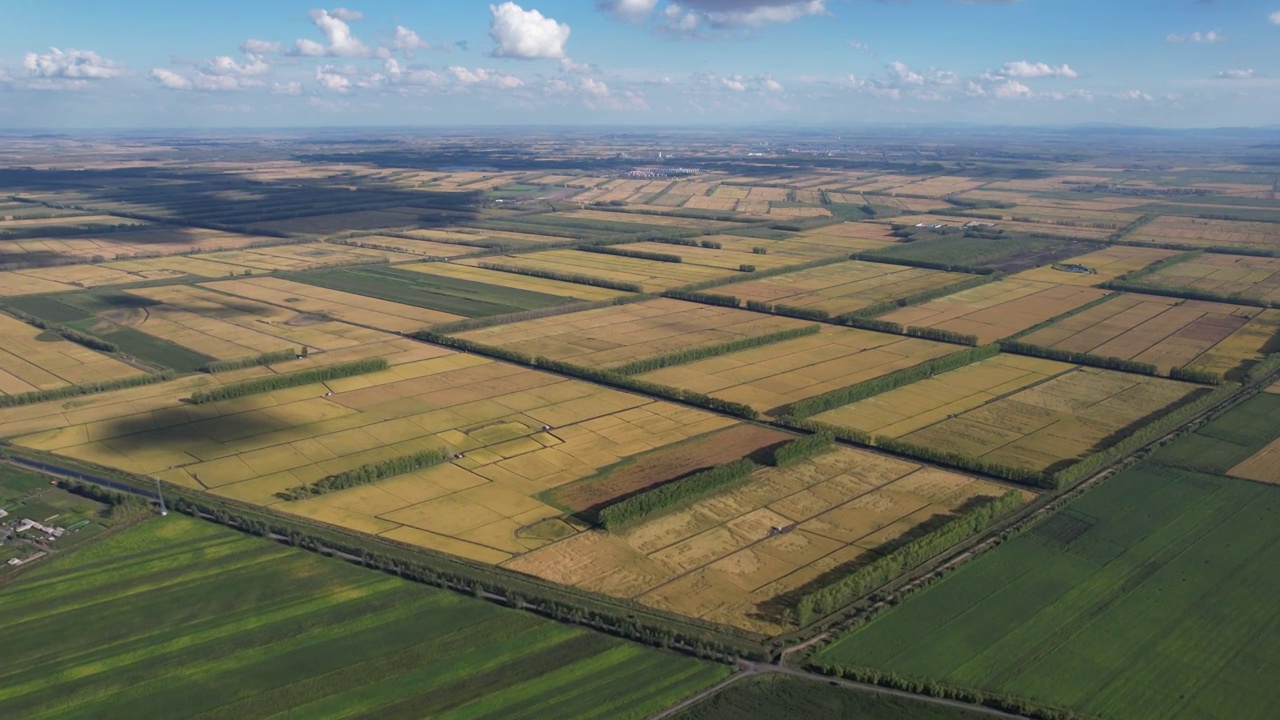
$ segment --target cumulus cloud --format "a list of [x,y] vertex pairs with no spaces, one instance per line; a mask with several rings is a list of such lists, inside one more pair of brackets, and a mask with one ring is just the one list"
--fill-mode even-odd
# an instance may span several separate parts
[[771,24],[788,23],[805,17],[827,14],[826,0],[683,0],[679,4],[673,3],[664,10],[668,30],[692,32],[703,24],[718,28],[759,27]]
[[508,1],[496,6],[490,5],[492,16],[489,31],[490,36],[495,44],[493,56],[521,59],[559,59],[565,57],[565,47],[570,35],[570,27],[551,18],[545,17],[537,9],[525,10],[513,2]]
[[886,66],[891,76],[901,83],[909,85],[923,85],[925,81],[924,77],[920,74],[913,71],[906,65],[899,61],[893,61]]
[[360,19],[363,15],[339,7],[332,12],[321,9],[313,10],[310,15],[313,24],[326,37],[326,44],[307,39],[297,39],[291,54],[314,57],[324,56],[339,57],[364,57],[370,55],[369,49],[358,39],[354,37],[348,22]]
[[1000,99],[1015,99],[1028,97],[1032,94],[1029,87],[1013,79],[1008,79],[1003,82],[996,85],[991,89],[990,94],[994,97]]
[[315,79],[322,87],[333,92],[344,93],[348,91],[351,86],[351,82],[346,73],[341,69],[331,65],[324,65],[316,68]]
[[1280,10],[1269,15],[1269,21],[1273,24],[1280,25]]
[[416,32],[403,26],[397,26],[393,34],[392,41],[392,48],[403,53],[407,56],[411,56],[415,51],[429,49],[429,43],[421,39]]
[[343,21],[350,22],[358,21],[363,19],[363,13],[358,11],[350,10],[344,7],[340,7],[330,11],[330,15]]
[[296,80],[283,83],[273,83],[271,90],[272,94],[290,96],[297,96],[301,95],[303,91],[302,84]]
[[150,71],[149,77],[163,87],[172,90],[184,91],[192,89],[193,85],[191,80],[173,71],[162,68],[155,68]]
[[114,78],[123,74],[123,65],[104,58],[92,51],[71,49],[65,51],[52,46],[47,54],[27,53],[24,58],[24,66],[31,77],[49,79],[94,80]]
[[1216,78],[1221,79],[1249,79],[1258,76],[1253,69],[1230,69],[1216,73]]
[[1119,93],[1113,96],[1116,98],[1122,100],[1145,101],[1153,101],[1154,97],[1147,93],[1139,90],[1130,90],[1130,91]]
[[562,73],[585,74],[597,74],[600,70],[596,65],[588,63],[579,63],[570,58],[566,57],[559,60],[559,68]]
[[242,42],[239,48],[242,53],[256,55],[264,55],[278,53],[281,48],[280,44],[276,42],[272,42],[256,39],[250,39]]
[[632,22],[638,22],[647,17],[655,8],[658,0],[598,0],[597,7],[602,10],[609,12],[622,19]]
[[247,77],[267,74],[271,71],[271,67],[262,57],[252,54],[247,54],[245,62],[239,62],[228,56],[216,56],[204,64],[203,71],[208,74],[218,76],[234,76]]
[[1044,63],[1031,63],[1023,60],[1006,63],[998,73],[1006,77],[1026,79],[1053,77],[1068,78],[1078,78],[1078,73],[1066,64],[1055,66]]
[[451,66],[446,69],[455,76],[458,82],[464,85],[486,85],[509,89],[520,87],[524,84],[519,78],[508,74],[492,70],[479,68],[471,69],[459,66]]
[[1214,44],[1222,41],[1226,38],[1220,31],[1197,32],[1186,34],[1170,34],[1166,36],[1166,42],[1175,44],[1196,43]]

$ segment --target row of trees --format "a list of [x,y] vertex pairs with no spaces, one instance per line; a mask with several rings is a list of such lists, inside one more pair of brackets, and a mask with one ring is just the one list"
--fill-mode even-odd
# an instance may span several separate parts
[[711,305],[736,308],[740,307],[741,302],[737,297],[728,295],[686,291],[678,289],[674,289],[663,292],[664,297]]
[[308,356],[308,349],[304,346],[297,351],[289,350],[270,352],[253,357],[211,362],[199,369],[203,372],[210,373],[217,373],[273,364]]
[[1077,352],[1025,343],[1014,340],[1006,340],[999,343],[1002,350],[1009,353],[1060,361],[1075,364],[1151,376],[1159,375],[1159,368],[1153,364],[1124,359],[1116,357]]
[[809,458],[827,451],[831,449],[834,443],[834,435],[824,432],[820,432],[791,441],[775,449],[770,460],[770,464],[779,468],[789,467]]
[[56,328],[56,332],[63,338],[94,350],[109,353],[115,353],[119,352],[119,346],[113,343],[93,335],[79,331],[69,327],[61,326]]
[[655,487],[602,508],[598,514],[599,524],[607,530],[613,531],[678,506],[685,506],[699,499],[721,491],[749,477],[757,467],[751,460],[743,458]]
[[1002,273],[996,272],[985,275],[977,275],[965,280],[949,285],[942,285],[899,299],[877,303],[853,312],[839,316],[838,320],[849,318],[869,319],[903,307],[923,304],[938,298],[971,289],[997,281],[1004,277]]
[[1247,305],[1266,308],[1280,309],[1280,300],[1267,300],[1256,297],[1249,297],[1239,292],[1225,294],[1188,287],[1167,287],[1117,279],[1102,283],[1100,287],[1111,290],[1126,291],[1183,299]]
[[834,321],[842,325],[866,330],[896,334],[905,334],[905,329],[900,323],[873,318],[851,317],[843,315],[834,319]]
[[959,333],[939,328],[930,327],[908,326],[905,332],[907,336],[918,338],[954,344],[967,345],[977,347],[981,341],[976,335]]
[[282,499],[292,501],[304,499],[375,482],[388,478],[413,472],[443,463],[447,457],[447,452],[443,449],[432,449],[375,463],[367,464],[354,469],[327,476],[313,483],[297,486],[278,493]]
[[668,367],[694,362],[699,360],[816,334],[822,330],[820,325],[811,325],[759,336],[742,338],[714,345],[692,348],[665,355],[642,359],[614,368],[613,372],[627,376],[640,374]]
[[963,470],[971,471],[1033,487],[1055,489],[1057,485],[1053,477],[1042,472],[1000,464],[970,455],[931,446],[920,445],[887,436],[877,436],[872,441],[875,446],[894,453]]
[[801,419],[901,387],[905,385],[993,357],[999,352],[999,345],[992,344],[950,354],[923,362],[917,365],[836,390],[792,403],[784,414]]
[[177,374],[171,370],[158,373],[152,373],[96,383],[78,385],[11,395],[0,395],[0,407],[14,407],[61,399],[153,384],[174,379]]
[[674,388],[629,377],[610,370],[583,367],[560,361],[538,356],[534,356],[504,348],[483,345],[460,338],[442,335],[428,330],[413,334],[418,339],[435,344],[549,371],[620,389],[656,396],[751,420],[757,419],[759,414],[754,408],[744,404],[724,400],[688,390]]
[[620,247],[600,245],[584,245],[576,248],[582,251],[652,261],[670,263],[683,263],[683,259],[680,255],[624,249]]
[[653,242],[690,247],[700,247],[708,249],[721,249],[723,244],[717,241],[705,240],[699,240],[691,238],[667,237],[663,238],[656,238],[651,241]]
[[1011,490],[994,500],[960,514],[936,529],[903,545],[884,556],[823,587],[805,594],[796,602],[796,619],[802,627],[849,604],[909,570],[920,565],[962,541],[985,530],[996,520],[1022,506],[1021,491]]
[[200,404],[236,398],[365,374],[386,370],[389,366],[386,358],[369,358],[357,361],[286,374],[275,375],[220,387],[207,391],[197,391],[190,396],[189,401],[193,404]]
[[637,283],[624,282],[573,273],[564,273],[556,271],[493,263],[481,262],[478,267],[495,271],[572,283],[622,291],[639,293],[643,292],[643,288]]
[[1219,374],[1207,370],[1191,368],[1172,368],[1168,376],[1172,379],[1210,385],[1220,385],[1225,379]]
[[851,254],[851,259],[872,262],[888,263],[926,269],[982,275],[992,274],[997,271],[992,268],[985,268],[961,264],[933,261],[916,258],[894,256],[885,252],[878,252],[872,251]]
[[807,668],[829,677],[841,678],[854,682],[874,685],[915,694],[978,705],[1032,720],[1096,720],[1091,716],[1064,709],[1045,705],[1013,696],[958,687],[929,680],[919,680],[872,668],[854,668],[831,664],[808,664]]

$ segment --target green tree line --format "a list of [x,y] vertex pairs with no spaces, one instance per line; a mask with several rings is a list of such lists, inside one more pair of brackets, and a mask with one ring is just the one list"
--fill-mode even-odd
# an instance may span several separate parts
[[938,328],[928,327],[908,326],[905,333],[911,337],[955,344],[978,346],[980,341],[976,335],[964,334]]
[[996,520],[1022,506],[1021,491],[1010,490],[999,498],[956,516],[939,528],[911,541],[876,560],[825,586],[807,593],[798,599],[796,606],[796,619],[802,627],[847,605],[907,571],[920,565],[962,541],[985,530]]
[[413,472],[443,463],[447,457],[447,452],[443,449],[433,449],[361,466],[357,468],[327,476],[315,482],[290,488],[278,494],[282,499],[292,501],[304,499],[375,482],[388,478]]
[[217,373],[273,364],[296,359],[307,355],[307,350],[304,346],[298,351],[288,350],[265,353],[257,356],[221,361],[210,362],[200,369],[203,373]]
[[670,263],[683,263],[683,259],[680,255],[633,250],[613,246],[591,245],[586,245],[576,248],[582,251],[652,261]]
[[714,345],[691,348],[662,356],[640,359],[612,369],[615,373],[628,376],[641,374],[668,367],[690,363],[703,359],[817,334],[822,330],[820,325],[809,325],[754,337],[742,338]]
[[740,301],[737,297],[728,295],[686,291],[677,289],[664,291],[663,296],[669,298],[710,305],[736,308],[740,307]]
[[770,464],[776,467],[781,468],[792,466],[804,460],[830,450],[834,443],[834,435],[823,432],[807,436],[791,441],[777,448],[772,454]]
[[1153,364],[1107,356],[1103,356],[1035,345],[1012,340],[1004,340],[999,343],[1002,351],[1014,354],[1041,358],[1094,367],[1150,376],[1159,375],[1159,368]]
[[643,288],[637,283],[623,282],[574,273],[564,273],[555,271],[493,263],[481,262],[479,267],[500,272],[541,278],[622,291],[639,293],[643,292]]
[[567,303],[534,310],[529,310],[486,317],[471,318],[445,324],[432,326],[429,330],[438,334],[456,334],[484,328],[513,323],[628,304],[650,300],[658,296],[650,294],[636,294],[599,301]]
[[1210,385],[1220,385],[1225,379],[1220,375],[1208,370],[1189,368],[1175,368],[1171,369],[1169,375],[1170,379]]
[[655,487],[602,508],[598,514],[599,524],[610,532],[648,518],[677,506],[682,506],[721,491],[749,477],[757,467],[751,460],[744,458]]
[[46,390],[35,391],[13,395],[0,395],[0,407],[14,407],[61,399],[153,384],[174,379],[177,374],[171,370],[158,373],[147,374],[97,383],[85,384]]
[[197,391],[190,396],[189,400],[193,405],[238,398],[246,396],[355,376],[386,370],[389,366],[385,358],[371,358],[357,361],[285,374],[271,376],[220,387],[207,391]]
[[958,469],[979,473],[1033,487],[1052,489],[1056,489],[1057,484],[1054,478],[1042,472],[1000,464],[962,453],[916,444],[886,436],[877,436],[872,440],[875,446],[893,453]]

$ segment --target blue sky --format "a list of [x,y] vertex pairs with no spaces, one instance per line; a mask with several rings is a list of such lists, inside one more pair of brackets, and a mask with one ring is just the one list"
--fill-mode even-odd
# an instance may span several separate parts
[[1280,124],[1280,0],[605,0],[521,0],[514,2],[352,0],[345,8],[282,0],[193,3],[153,0],[0,0],[0,128],[329,126],[513,124],[679,125],[796,123],[831,124],[964,122],[1032,125],[1098,122],[1161,126],[1207,127]]

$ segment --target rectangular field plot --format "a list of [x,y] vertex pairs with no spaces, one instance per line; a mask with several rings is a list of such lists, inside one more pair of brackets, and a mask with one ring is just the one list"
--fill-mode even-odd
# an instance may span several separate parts
[[[139,221],[111,216],[108,220],[110,225],[121,224],[138,227],[108,232],[93,232],[91,228],[77,235],[30,236],[35,230],[29,227],[22,229],[23,238],[6,238],[2,236],[4,228],[0,226],[0,246],[10,262],[52,257],[64,260],[70,258],[88,262],[96,258],[115,260],[140,255],[170,255],[200,250],[237,249],[257,243],[279,241],[275,238],[205,229],[153,225]],[[68,218],[68,220],[82,220],[85,218]]]
[[125,703],[144,717],[335,718],[363,714],[460,720],[481,717],[524,718],[561,717],[642,720],[728,675],[728,667],[650,648],[424,586],[173,514],[132,528],[28,572],[0,589],[0,631],[12,653],[1,660],[0,716],[37,718],[110,717]]
[[1187,367],[1211,371],[1227,377],[1245,365],[1263,359],[1267,347],[1273,347],[1280,330],[1280,310],[1264,310],[1255,307],[1131,294],[1118,294],[1102,303],[1021,338],[1024,343],[1108,357],[1115,357],[1153,364],[1166,373],[1172,368]]
[[[818,417],[853,425],[885,423],[880,432],[915,444],[955,452],[1014,467],[1038,471],[1055,471],[1086,455],[1105,448],[1130,429],[1207,390],[1188,383],[1040,360],[1025,363],[1002,359],[999,364],[978,363],[935,377],[935,384],[919,389],[910,385],[849,405]],[[962,389],[950,394],[939,386],[953,386]],[[898,408],[919,408],[913,415]],[[875,420],[863,420],[862,408]],[[929,390],[936,390],[941,397],[934,400]]]
[[[714,236],[726,239],[711,240],[722,245],[720,249],[693,247],[652,242],[633,243],[617,246],[621,250],[646,252],[680,256],[685,265],[703,266],[737,271],[743,265],[750,265],[762,271],[799,264],[815,258],[805,251],[809,248],[786,241],[752,240],[744,238],[727,239],[732,236]],[[756,253],[754,248],[764,248],[766,253]]]
[[1127,273],[1147,267],[1159,261],[1177,254],[1177,251],[1154,248],[1114,245],[1101,250],[1074,257],[1064,259],[1057,263],[1043,267],[1018,273],[1014,279],[1029,280],[1083,286],[1095,286],[1107,281],[1113,280]]
[[[429,356],[398,363],[383,372],[193,407],[120,404],[93,415],[83,425],[51,428],[17,440],[20,444],[171,481],[351,529],[488,562],[499,562],[551,541],[529,527],[558,518],[563,512],[536,499],[537,494],[590,475],[630,456],[735,425],[735,420],[477,357],[419,344]],[[282,501],[276,494],[341,471],[434,448],[465,454],[442,465],[380,482],[299,501]]]
[[730,401],[746,404],[762,412],[768,412],[790,403],[881,376],[953,352],[957,346],[947,344],[855,329],[825,326],[819,334],[662,369],[638,376],[643,380],[702,393]]
[[[1060,225],[1052,222],[1046,223],[1003,220],[991,220],[983,218],[976,221],[1006,232],[1036,235],[1047,235],[1069,239],[1078,239],[1096,241],[1102,241],[1115,233],[1116,229],[1084,226],[1074,226]],[[892,218],[893,223],[913,226],[919,224],[958,227],[966,223],[965,219],[949,216],[924,214]]]
[[947,296],[916,306],[899,309],[879,317],[906,326],[929,327],[976,336],[982,344],[1008,337],[1105,296],[1109,291],[1088,287],[1080,287],[1009,278]]
[[610,368],[645,358],[661,356],[683,350],[804,327],[810,323],[783,317],[766,315],[730,308],[708,306],[660,297],[654,300],[502,325],[460,334],[466,340],[595,368]]
[[323,315],[352,324],[370,326],[384,331],[411,333],[432,325],[462,319],[457,315],[338,291],[279,278],[250,278],[209,283],[202,286],[219,292],[265,303],[303,313]]
[[1225,297],[1238,295],[1241,300],[1266,305],[1280,306],[1280,258],[1256,257],[1208,253],[1160,269],[1137,280],[1141,285],[1163,289],[1183,289],[1201,291]]
[[737,269],[728,269],[679,263],[662,262],[571,250],[552,250],[521,255],[488,257],[484,261],[460,259],[459,264],[475,265],[481,262],[567,274],[576,274],[618,282],[637,283],[647,292],[659,291],[719,278],[738,273]]
[[454,263],[403,264],[396,269],[420,273],[430,278],[454,279],[504,288],[514,291],[525,291],[569,299],[594,302],[629,296],[628,292],[556,280],[520,275]]
[[1245,401],[1211,422],[1182,437],[1176,442],[1161,447],[1152,457],[1153,462],[1213,474],[1225,474],[1261,482],[1280,483],[1280,424],[1274,420],[1280,416],[1280,394],[1261,393]]
[[915,241],[873,250],[867,255],[878,261],[908,263],[912,261],[936,264],[941,267],[968,268],[1015,273],[1055,263],[1064,259],[1101,249],[1099,244],[1018,236],[1003,238],[969,237],[954,229],[945,235],[935,237],[931,233],[918,236]]
[[878,263],[849,261],[721,287],[716,292],[735,296],[744,301],[750,300],[823,310],[834,316],[859,310],[878,303],[900,300],[920,293],[972,279],[969,275]]
[[1280,590],[1280,488],[1145,464],[1106,481],[1033,530],[1016,537],[822,651],[814,661],[883,669],[903,675],[1021,696],[1095,716],[1139,720],[1229,720],[1270,717],[1280,697],[1272,669],[1280,662],[1280,616],[1273,609]]
[[0,314],[0,394],[13,395],[36,391],[115,380],[145,374],[141,370],[111,357],[64,339],[55,333],[34,327],[4,314]]
[[792,244],[808,246],[821,256],[833,256],[855,252],[877,250],[899,243],[901,239],[892,235],[892,229],[885,225],[873,223],[858,223],[848,222],[843,224],[827,226],[803,232],[789,240]]
[[346,241],[358,247],[389,249],[403,254],[448,259],[483,252],[485,248],[466,245],[390,236],[372,235]]
[[1125,240],[1183,246],[1188,248],[1233,247],[1280,251],[1280,224],[1272,223],[1206,219],[1174,216],[1162,216],[1138,228],[1126,236]]
[[761,470],[745,485],[615,533],[580,533],[507,562],[506,567],[554,581],[639,602],[674,612],[772,635],[787,629],[785,597],[844,564],[871,559],[880,547],[934,517],[949,514],[974,498],[998,496],[1007,490],[1003,486],[859,450],[839,448],[789,468]]
[[466,317],[481,317],[549,307],[570,302],[569,298],[540,292],[411,270],[402,268],[367,267],[316,271],[291,277],[290,279],[332,290],[415,306]]

